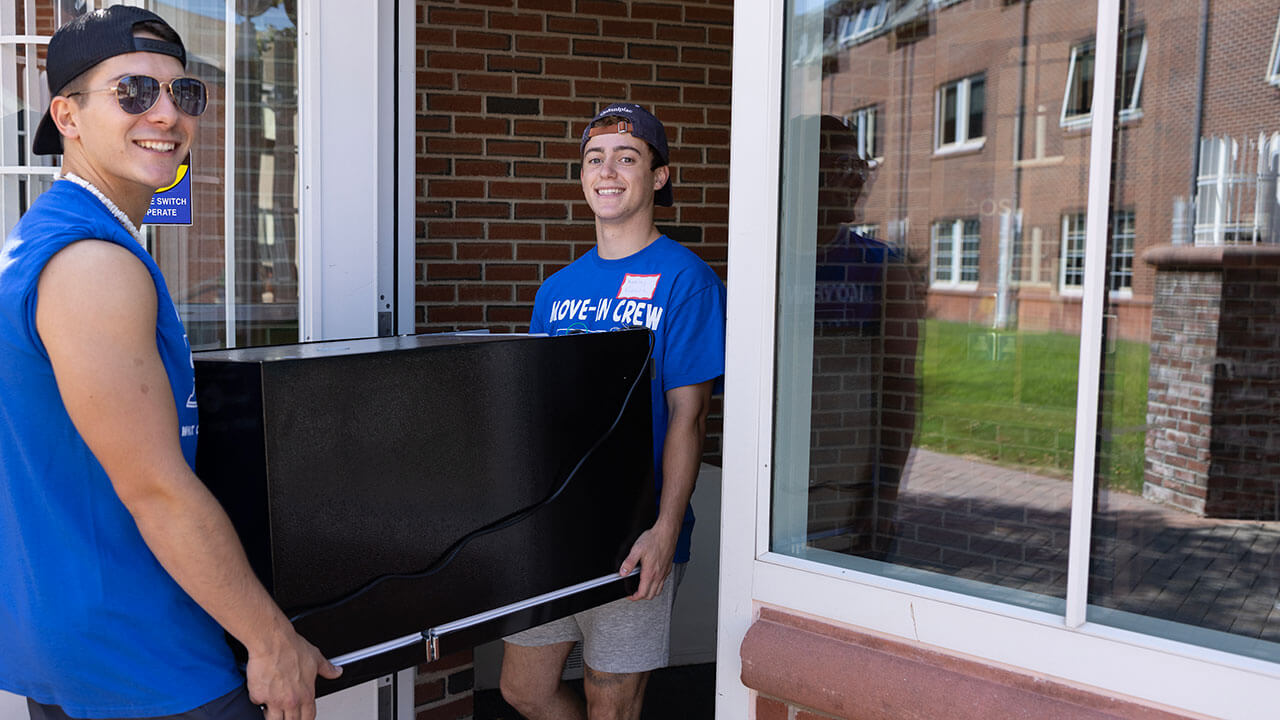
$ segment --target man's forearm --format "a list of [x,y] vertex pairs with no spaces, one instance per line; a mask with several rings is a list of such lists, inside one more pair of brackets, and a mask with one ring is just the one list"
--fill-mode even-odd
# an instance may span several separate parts
[[127,505],[145,542],[164,568],[187,593],[225,629],[252,653],[265,652],[277,634],[292,630],[289,622],[253,573],[237,536],[223,509],[194,475],[187,472],[169,482],[155,485],[164,489],[131,498]]

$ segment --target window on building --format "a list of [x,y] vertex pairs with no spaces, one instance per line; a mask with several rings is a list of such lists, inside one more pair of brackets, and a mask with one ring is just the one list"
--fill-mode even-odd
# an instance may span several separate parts
[[[1091,121],[1091,107],[1094,83],[1095,42],[1091,39],[1072,48],[1066,93],[1064,100],[1061,122],[1067,127],[1088,125]],[[1120,121],[1133,119],[1141,115],[1140,97],[1143,71],[1145,66],[1147,43],[1144,30],[1137,30],[1127,35],[1117,71],[1121,84],[1120,104],[1118,108]]]
[[938,90],[935,149],[940,152],[981,148],[984,140],[985,90],[985,75],[979,74],[944,85]]
[[849,126],[857,135],[857,154],[870,163],[883,158],[883,142],[881,126],[881,114],[880,106],[874,105],[855,110],[847,116],[847,122]]
[[976,219],[955,219],[933,223],[931,240],[931,282],[936,285],[949,285],[976,284],[979,276],[980,221]]
[[[1127,293],[1132,291],[1134,248],[1135,244],[1134,211],[1127,210],[1116,212],[1113,219],[1110,254],[1110,266],[1108,278],[1108,289],[1114,293]],[[1086,215],[1082,212],[1064,215],[1062,219],[1062,252],[1060,278],[1061,290],[1067,293],[1078,292],[1083,289],[1086,230]]]
[[838,40],[843,45],[853,44],[876,31],[884,25],[888,13],[889,0],[872,0],[857,5],[849,12],[841,16],[838,27]]

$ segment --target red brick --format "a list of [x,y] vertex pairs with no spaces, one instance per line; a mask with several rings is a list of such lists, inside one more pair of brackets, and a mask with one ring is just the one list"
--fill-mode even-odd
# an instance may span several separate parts
[[457,31],[455,35],[455,47],[490,50],[511,50],[511,36],[504,34],[461,31]]
[[725,66],[729,66],[731,61],[730,51],[700,47],[686,47],[681,50],[681,62]]
[[658,29],[658,37],[665,40],[683,43],[707,44],[707,31],[705,27],[686,25],[661,25]]
[[727,87],[710,87],[686,86],[683,89],[683,102],[691,104],[728,104],[731,99],[731,90]]
[[[627,88],[626,83],[589,80],[576,80],[574,84],[574,91],[576,96],[581,97],[614,98],[623,98],[627,96]],[[603,72],[602,76],[607,77]]]
[[559,54],[565,54],[569,53],[570,43],[569,38],[549,35],[527,35],[516,38],[516,51],[526,53]]
[[516,161],[514,165],[514,176],[519,177],[530,177],[556,179],[561,179],[565,177],[566,169],[562,163],[540,163]]
[[679,60],[679,52],[677,48],[669,46],[629,43],[627,57],[634,60],[645,60],[663,62],[675,62]]
[[565,75],[580,78],[595,78],[600,76],[600,61],[577,58],[547,58],[545,62],[545,75]]
[[429,242],[420,242],[415,245],[415,257],[422,259],[453,259],[454,247],[453,243]]
[[531,308],[527,307],[497,306],[489,305],[486,311],[486,322],[529,323]]
[[[482,306],[449,306],[433,306],[428,309],[428,317],[432,322],[445,323],[478,323],[483,322],[484,312]],[[450,707],[464,701],[469,705],[472,699],[470,695],[462,700],[453,702],[441,707]],[[466,715],[458,716],[448,715],[448,717],[469,717],[470,709]],[[416,717],[423,718],[424,714],[420,711]],[[437,716],[428,715],[424,717],[446,717],[442,715]]]
[[430,682],[422,683],[417,684],[414,689],[414,701],[415,705],[421,705],[436,702],[445,698],[445,684],[443,679],[438,679]]
[[500,118],[474,117],[459,118],[457,125],[457,133],[487,135],[505,135],[509,129],[507,120]]
[[478,203],[458,202],[457,207],[457,218],[507,219],[510,215],[510,204],[498,202],[486,203]]
[[436,93],[432,93],[427,96],[429,109],[435,112],[449,112],[478,114],[482,107],[482,100],[481,96]]
[[518,0],[518,7],[522,10],[539,10],[555,12],[573,12],[573,0]]
[[449,72],[435,72],[420,70],[416,74],[416,82],[418,89],[443,89],[450,90],[454,89],[454,74]]
[[479,285],[458,285],[458,297],[461,302],[511,302],[514,294],[513,286],[507,285],[483,284]]
[[685,4],[685,23],[712,23],[731,26],[733,17],[732,8],[701,7],[690,4]]
[[460,160],[455,163],[455,175],[461,177],[472,176],[495,177],[510,177],[510,164],[504,161],[492,160]]
[[542,227],[540,223],[502,224],[490,223],[488,230],[488,239],[493,240],[540,240],[542,236]]
[[[458,259],[471,260],[511,260],[514,255],[514,246],[510,243],[500,243],[471,241],[457,244]],[[481,233],[475,237],[482,237]]]
[[483,275],[483,265],[479,263],[428,263],[426,270],[428,281],[451,279],[461,279],[480,280]]
[[602,25],[602,34],[607,37],[616,38],[628,38],[653,39],[655,35],[655,25],[649,22],[614,20],[605,20]]
[[651,65],[640,63],[600,62],[600,77],[611,80],[622,80],[649,81],[653,79],[654,71]]
[[487,140],[485,144],[487,153],[491,155],[534,156],[540,155],[540,144],[532,141]]
[[427,174],[434,175],[447,175],[451,174],[451,162],[445,158],[435,157],[418,157],[415,166],[416,170],[419,175]]
[[561,122],[533,120],[515,120],[514,134],[519,135],[537,135],[555,137],[564,137],[565,133],[565,124]]
[[576,10],[579,14],[594,15],[601,15],[621,17],[626,17],[628,13],[627,3],[617,0],[578,0]]
[[572,90],[570,82],[566,80],[551,80],[539,78],[521,78],[517,85],[519,94],[527,96],[532,95],[542,96],[565,97],[570,96]]
[[539,281],[538,266],[529,264],[490,264],[485,266],[484,278],[486,282],[510,282],[533,281]]
[[664,20],[678,22],[683,19],[682,10],[682,5],[634,2],[631,8],[631,17],[638,19],[645,19]]
[[566,209],[563,203],[518,203],[515,209],[515,219],[561,219],[567,216]]
[[484,12],[477,10],[462,10],[436,7],[428,9],[428,22],[433,25],[453,25],[484,26]]
[[561,243],[518,243],[516,247],[516,259],[524,261],[550,261],[567,262],[572,259],[569,246]]
[[484,183],[480,181],[465,181],[438,179],[429,180],[429,196],[434,197],[453,197],[484,198]]
[[756,716],[757,720],[789,720],[789,715],[788,708],[785,704],[774,699],[763,696],[758,696],[756,706]]
[[544,25],[543,20],[544,16],[526,13],[522,14],[495,13],[489,15],[489,28],[495,30],[505,30],[543,32]]
[[479,139],[469,138],[441,137],[430,137],[426,139],[427,147],[427,152],[445,155],[479,155],[484,153],[483,141]]
[[[657,80],[666,82],[705,84],[707,77],[707,69],[700,67],[663,65],[657,67]],[[646,77],[641,79],[650,79]]]
[[676,86],[644,85],[632,85],[631,99],[635,102],[642,104],[651,104],[663,102],[676,102],[680,100],[680,88]]
[[616,57],[620,58],[626,56],[626,48],[623,42],[597,40],[575,39],[573,43],[573,54],[578,55],[605,57]]
[[478,237],[483,233],[483,224],[478,222],[461,222],[449,220],[433,220],[428,222],[428,236],[434,239],[444,239],[457,238],[468,239]]
[[427,63],[429,68],[440,70],[444,69],[463,70],[482,70],[485,66],[485,56],[477,53],[436,52],[427,52]]
[[541,58],[519,55],[489,55],[484,57],[484,62],[480,68],[462,68],[466,69],[486,69],[490,72],[505,72],[538,73],[542,72]]
[[542,183],[530,181],[520,182],[508,182],[490,181],[489,186],[489,197],[494,198],[519,199],[542,199],[544,194]]
[[599,35],[599,21],[589,18],[552,16],[547,18],[547,31],[572,34]]
[[458,89],[462,91],[512,93],[514,86],[514,81],[511,76],[486,73],[481,74],[460,74],[457,79]]

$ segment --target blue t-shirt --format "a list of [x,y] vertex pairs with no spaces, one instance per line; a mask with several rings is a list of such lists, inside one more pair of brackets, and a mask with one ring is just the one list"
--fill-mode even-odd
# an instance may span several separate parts
[[[655,482],[660,495],[662,484],[662,457],[668,418],[666,390],[718,379],[724,374],[726,288],[719,278],[697,255],[664,235],[633,255],[618,259],[602,259],[595,248],[547,279],[537,292],[530,332],[563,335],[578,332],[601,332],[645,326],[654,332],[652,397]],[[691,508],[687,508],[674,559],[677,563],[688,562],[694,517]]]
[[151,553],[103,469],[73,425],[60,398],[50,361],[36,328],[37,282],[50,257],[70,243],[87,238],[106,240],[128,248],[150,270],[157,292],[156,344],[173,392],[183,453],[189,465],[194,463],[198,425],[191,354],[185,333],[156,263],[93,194],[65,179],[37,198],[0,248],[0,688],[60,707],[70,716],[88,718],[156,716],[186,712],[234,690],[243,683],[219,625],[176,584]]

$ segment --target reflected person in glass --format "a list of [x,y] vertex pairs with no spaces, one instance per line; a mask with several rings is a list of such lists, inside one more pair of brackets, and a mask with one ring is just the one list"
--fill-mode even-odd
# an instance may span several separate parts
[[904,246],[879,239],[880,226],[864,221],[859,204],[875,175],[871,160],[861,156],[857,132],[836,115],[820,117],[814,322],[814,380],[808,544],[825,550],[882,558],[892,545],[892,508],[912,443],[919,390],[915,370],[919,325],[924,313],[923,279],[909,259]]

